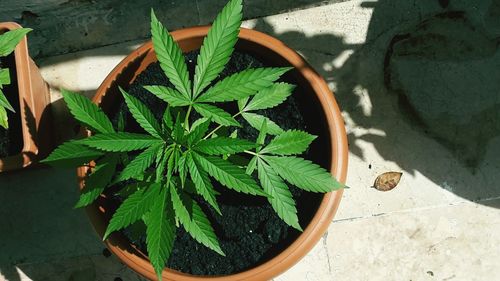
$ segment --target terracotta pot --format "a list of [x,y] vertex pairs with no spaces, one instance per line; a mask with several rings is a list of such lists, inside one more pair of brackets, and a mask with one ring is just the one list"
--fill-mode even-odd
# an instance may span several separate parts
[[[340,181],[344,182],[347,170],[347,140],[343,120],[336,102],[332,93],[323,79],[294,51],[275,38],[253,30],[242,29],[239,35],[239,41],[235,49],[257,55],[264,60],[278,66],[292,66],[296,68],[291,74],[297,79],[308,96],[306,100],[314,100],[317,104],[318,110],[308,112],[322,116],[324,122],[323,137],[326,141],[327,145],[321,148],[322,157],[328,157],[332,172]],[[324,195],[320,205],[312,220],[301,235],[285,250],[270,260],[249,270],[236,274],[224,276],[196,276],[183,273],[166,268],[163,273],[163,280],[268,280],[287,270],[305,256],[319,240],[327,229],[334,216],[342,195],[342,191],[337,191]],[[116,112],[116,106],[121,98],[117,86],[128,87],[141,72],[150,64],[156,61],[156,57],[152,48],[152,43],[148,42],[130,54],[111,72],[98,89],[93,101],[102,107],[107,113]],[[119,233],[115,232],[105,242],[109,249],[123,262],[135,271],[145,277],[154,280],[156,276],[148,258]],[[172,32],[173,36],[185,53],[197,49],[201,46],[203,37],[206,36],[209,27],[195,27]],[[87,207],[86,211],[97,233],[102,237],[111,215],[105,197],[101,196],[93,205]],[[83,179],[89,168],[78,168],[78,176],[80,180],[80,190],[83,186]]]
[[[29,166],[37,160],[44,156],[49,149],[51,144],[50,123],[50,113],[48,105],[50,104],[49,87],[43,79],[37,66],[29,56],[27,45],[27,38],[25,37],[17,46],[14,51],[16,75],[17,75],[18,91],[22,133],[22,139],[16,140],[23,143],[23,147],[19,154],[2,158],[0,158],[0,172],[2,172],[19,169]],[[9,22],[5,23],[0,23],[0,34],[10,30],[21,28],[17,23]]]

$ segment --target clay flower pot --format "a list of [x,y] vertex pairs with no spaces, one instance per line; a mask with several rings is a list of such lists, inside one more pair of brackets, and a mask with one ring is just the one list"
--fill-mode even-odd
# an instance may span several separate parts
[[[305,96],[305,103],[312,103],[306,113],[319,116],[323,142],[320,148],[320,154],[330,165],[331,171],[339,181],[345,182],[347,167],[347,140],[343,120],[333,95],[324,81],[297,53],[276,39],[262,33],[247,29],[241,29],[236,49],[257,56],[273,65],[282,66],[294,66],[292,74],[302,89]],[[341,199],[342,190],[325,194],[317,210],[312,219],[305,229],[291,245],[275,257],[251,269],[231,275],[221,276],[194,276],[165,268],[163,272],[163,280],[268,280],[287,270],[307,254],[319,240],[327,229],[334,216]],[[93,102],[101,106],[107,114],[116,112],[118,103],[122,99],[117,86],[128,87],[141,72],[150,64],[157,61],[151,42],[147,42],[128,56],[111,72],[98,89]],[[146,255],[142,253],[119,232],[115,232],[105,242],[109,249],[123,262],[135,271],[147,278],[155,280],[156,275]],[[185,53],[200,48],[203,39],[207,34],[209,27],[195,27],[172,32],[173,36]],[[97,233],[102,237],[111,216],[110,207],[105,197],[101,196],[94,204],[87,207],[86,211]],[[77,170],[80,181],[80,190],[83,186],[83,180],[88,170],[85,166]]]
[[[26,36],[17,46],[14,51],[16,78],[18,86],[16,95],[17,94],[19,98],[19,111],[22,135],[22,139],[14,140],[23,143],[22,150],[17,154],[0,159],[0,172],[2,172],[24,168],[30,165],[43,156],[48,150],[51,144],[49,108],[50,101],[49,90],[48,86],[43,79],[37,66],[29,56]],[[0,23],[0,34],[15,29],[22,28],[17,23],[9,22],[4,23]],[[13,93],[5,93],[9,96]]]

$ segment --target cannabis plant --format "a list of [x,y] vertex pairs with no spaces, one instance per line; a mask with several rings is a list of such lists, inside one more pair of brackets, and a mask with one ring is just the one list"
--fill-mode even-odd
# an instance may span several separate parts
[[[20,28],[14,30],[8,31],[0,35],[0,57],[5,57],[12,53],[18,44],[31,29],[27,28]],[[0,65],[0,126],[6,129],[8,128],[8,123],[7,110],[14,112],[15,111],[11,104],[10,104],[2,90],[4,86],[9,85],[11,82],[9,70],[8,68],[3,68],[2,69]]]
[[[296,156],[304,152],[316,137],[300,130],[284,130],[268,118],[254,112],[260,109],[272,108],[284,102],[293,92],[295,86],[276,81],[291,68],[277,67],[247,69],[214,82],[229,60],[237,40],[242,17],[242,0],[231,0],[217,17],[207,35],[199,52],[192,81],[181,49],[152,12],[151,17],[151,31],[154,50],[163,71],[173,86],[144,85],[146,90],[168,104],[161,120],[157,120],[149,109],[135,97],[120,88],[121,93],[132,116],[143,129],[144,133],[124,132],[122,123],[116,131],[111,122],[101,109],[82,96],[68,91],[63,91],[63,96],[73,116],[92,131],[93,135],[88,138],[66,142],[57,148],[44,162],[62,166],[81,165],[95,159],[96,165],[88,176],[77,207],[82,207],[92,203],[107,187],[125,182],[124,194],[129,194],[113,215],[105,232],[104,240],[113,232],[120,230],[139,220],[143,220],[146,226],[146,243],[150,260],[159,277],[172,250],[177,227],[181,225],[195,240],[218,253],[224,255],[210,222],[195,198],[201,198],[210,204],[216,212],[223,216],[217,202],[218,191],[214,188],[213,180],[230,189],[247,194],[266,197],[280,218],[292,227],[301,230],[294,200],[286,182],[310,192],[327,192],[344,187],[323,168],[307,160]],[[235,128],[243,126],[234,118],[240,116],[260,132],[256,140],[240,139],[235,132],[227,136],[221,132],[223,127]],[[227,102],[237,102],[238,110],[234,115],[217,106]],[[232,162],[235,155],[244,156],[247,162],[236,164]]]

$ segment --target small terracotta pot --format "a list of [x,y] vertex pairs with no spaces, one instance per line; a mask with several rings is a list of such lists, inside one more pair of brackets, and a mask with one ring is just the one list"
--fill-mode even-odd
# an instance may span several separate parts
[[[23,147],[20,153],[16,155],[0,158],[0,172],[10,171],[27,167],[45,155],[49,149],[51,144],[50,123],[50,111],[48,106],[50,103],[49,88],[47,84],[43,79],[37,66],[29,56],[26,36],[16,47],[14,51],[16,73],[17,77],[21,121],[22,133],[22,139],[15,140],[23,143]],[[22,28],[17,23],[9,22],[4,23],[0,23],[0,34],[15,29]]]
[[[309,113],[322,115],[324,122],[323,139],[327,139],[328,147],[322,147],[323,157],[329,157],[332,173],[340,181],[345,182],[347,167],[347,140],[343,120],[336,102],[332,93],[323,79],[294,51],[278,40],[265,34],[247,29],[242,29],[236,46],[237,50],[257,55],[264,60],[278,66],[291,66],[296,67],[292,74],[306,91],[307,99],[315,100],[318,105],[318,109]],[[317,211],[303,233],[285,250],[270,260],[251,269],[231,275],[221,276],[194,276],[166,268],[163,272],[163,280],[268,280],[287,270],[307,254],[319,240],[327,229],[334,216],[341,199],[342,191],[325,194]],[[151,42],[147,42],[128,56],[111,72],[98,89],[93,101],[102,107],[105,112],[109,113],[116,112],[118,103],[122,98],[118,90],[118,85],[127,88],[142,71],[151,63],[157,61]],[[135,271],[143,276],[152,280],[156,280],[156,275],[146,255],[142,253],[123,236],[116,231],[105,242],[109,249],[123,262]],[[172,32],[173,36],[185,53],[199,48],[210,27],[195,27]],[[105,197],[101,196],[93,205],[87,207],[86,211],[97,233],[102,237],[112,213]],[[80,189],[83,188],[83,180],[89,168],[81,167],[77,171],[80,182]]]

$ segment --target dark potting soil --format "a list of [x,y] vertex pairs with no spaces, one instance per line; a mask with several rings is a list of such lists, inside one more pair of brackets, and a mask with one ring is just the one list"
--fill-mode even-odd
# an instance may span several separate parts
[[16,112],[14,113],[7,109],[9,129],[0,128],[0,158],[17,154],[21,152],[23,145],[20,111],[18,92],[18,87],[14,55],[12,54],[5,57],[0,57],[0,68],[9,68],[11,83],[3,86],[2,91]]
[[[243,271],[266,261],[280,253],[296,239],[300,233],[287,225],[279,218],[265,198],[241,194],[228,189],[213,181],[214,186],[222,194],[217,198],[223,215],[218,215],[212,207],[199,198],[195,198],[208,216],[215,231],[226,257],[221,256],[194,240],[182,227],[178,228],[173,250],[167,266],[182,272],[198,275],[225,275]],[[165,108],[165,103],[160,101],[153,95],[144,89],[142,85],[163,85],[172,87],[158,63],[154,63],[141,73],[127,91],[138,98],[150,108],[159,120]],[[267,116],[274,121],[284,129],[297,129],[308,130],[299,103],[292,95],[282,104],[272,109],[261,110],[257,113]],[[323,196],[303,191],[295,187],[289,186],[297,203],[300,224],[304,228],[308,225]],[[218,80],[248,68],[263,67],[268,66],[257,58],[245,53],[234,52],[230,61],[220,76]],[[147,252],[145,241],[145,226],[141,221],[122,231],[126,236],[144,252]],[[117,125],[118,115],[125,114],[126,131],[143,131],[133,119],[124,102],[121,103],[120,109],[113,118],[113,123]],[[257,139],[258,131],[248,125],[242,118],[238,120],[244,126],[238,129],[238,137],[253,140]],[[189,71],[193,75],[198,50],[186,54],[186,61]],[[234,113],[237,108],[234,102],[234,106],[221,105],[227,110]],[[293,79],[287,78],[286,82],[297,84]],[[118,203],[122,200],[119,196],[115,196]],[[193,118],[198,117],[193,113]],[[295,91],[301,90],[297,87]]]

